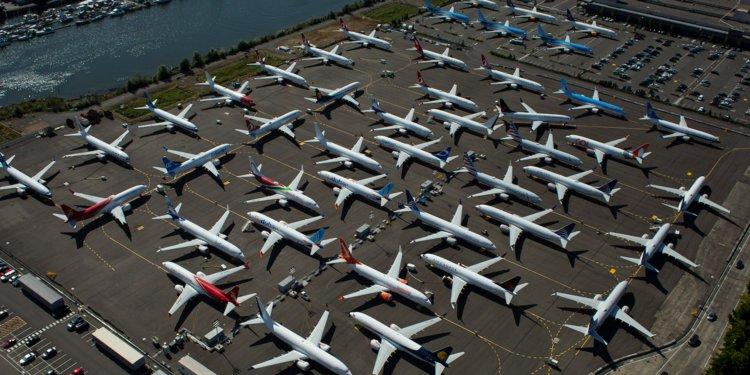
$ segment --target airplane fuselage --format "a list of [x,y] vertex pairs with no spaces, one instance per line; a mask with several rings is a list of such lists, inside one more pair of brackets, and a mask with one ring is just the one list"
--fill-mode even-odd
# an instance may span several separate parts
[[[89,207],[90,208],[100,205],[98,209],[94,211],[94,214],[99,212],[104,213],[109,213],[115,208],[126,204],[127,202],[143,193],[147,187],[144,185],[136,185],[121,192],[103,199],[103,200]],[[101,203],[106,202],[106,205]]]
[[221,235],[217,235],[185,218],[180,217],[172,220],[176,225],[192,236],[203,241],[208,245],[238,260],[245,261],[245,255],[239,248],[225,239]]
[[359,152],[356,152],[350,149],[337,144],[330,141],[326,141],[324,148],[329,152],[335,155],[349,159],[354,163],[365,167],[373,171],[383,172],[384,170],[382,166],[375,160]]
[[695,138],[710,142],[717,143],[721,140],[718,137],[706,132],[692,128],[685,127],[675,123],[661,119],[646,118],[646,119],[659,129],[674,132],[685,134],[689,137]]
[[207,162],[211,162],[222,155],[227,153],[230,146],[229,144],[222,144],[211,149],[200,153],[196,155],[196,156],[181,163],[178,167],[173,170],[173,174],[177,175],[176,174],[196,168],[200,167],[207,163]]
[[417,123],[413,121],[409,121],[403,118],[397,116],[388,112],[382,111],[376,111],[376,115],[383,121],[388,124],[395,125],[399,126],[414,133],[419,136],[425,138],[431,138],[435,135],[430,129]]
[[478,287],[498,296],[505,297],[506,293],[512,293],[496,283],[492,280],[476,272],[470,270],[465,267],[433,254],[424,253],[419,256],[429,265],[461,279],[468,284]]
[[598,199],[603,201],[608,202],[610,196],[592,186],[559,174],[540,168],[533,166],[527,166],[523,168],[528,175],[548,181],[555,184],[559,184],[564,186],[571,190],[575,191],[581,194]]
[[344,32],[348,39],[359,42],[365,47],[373,46],[385,50],[390,50],[392,45],[388,42],[382,39],[363,34],[353,31],[345,30]]
[[551,158],[572,166],[581,166],[583,163],[578,157],[554,148],[550,147],[525,139],[521,139],[518,143],[523,150],[535,153],[539,153],[547,155]]
[[322,58],[325,63],[332,62],[338,65],[346,67],[354,67],[354,61],[348,58],[341,55],[335,54],[325,50],[309,45],[305,45],[304,48],[306,53],[313,56],[317,57]]
[[90,135],[91,134],[87,134],[81,137],[84,141],[88,143],[92,147],[100,151],[105,155],[125,163],[128,164],[130,163],[130,158],[128,154],[123,151],[120,147],[114,146],[95,137]]
[[513,74],[508,73],[497,70],[484,67],[485,73],[493,79],[500,81],[510,81],[511,83],[507,84],[513,88],[515,88],[519,86],[531,91],[540,92],[544,92],[544,87],[537,82],[523,77],[518,77]]
[[446,163],[431,153],[410,145],[385,136],[375,136],[374,139],[382,146],[396,151],[397,152],[403,152],[414,158],[419,159],[429,164],[443,168]]
[[180,280],[184,285],[184,287],[189,287],[199,293],[223,304],[232,303],[238,306],[237,301],[232,301],[225,295],[223,291],[208,281],[204,279],[205,275],[200,272],[194,274],[186,269],[173,262],[163,262],[162,264],[169,274]]
[[652,238],[648,240],[648,241],[644,247],[644,252],[642,258],[643,260],[647,261],[660,251],[666,238],[669,233],[670,227],[670,223],[665,223],[659,228]]
[[554,23],[557,18],[549,14],[537,11],[535,7],[531,9],[517,8],[519,7],[509,7],[513,15],[526,17],[532,20],[539,20],[550,23]]
[[589,328],[594,330],[598,329],[615,310],[620,299],[626,291],[627,285],[627,281],[621,281],[600,305],[597,309],[595,313],[591,318],[590,324]]
[[683,196],[679,206],[682,211],[687,210],[694,202],[696,198],[700,196],[700,192],[705,182],[705,176],[699,176],[694,182],[691,186],[685,193]]
[[24,193],[27,188],[40,195],[49,198],[53,197],[52,191],[43,184],[29,176],[17,169],[9,165],[7,168],[3,167],[6,173],[13,179],[25,187],[24,189],[17,189],[18,193]]
[[353,271],[377,285],[383,286],[388,289],[388,291],[396,293],[418,304],[429,308],[432,304],[429,298],[423,293],[407,284],[403,280],[391,277],[373,268],[361,263],[356,263],[354,264],[349,264]]
[[493,188],[501,189],[508,194],[515,197],[534,204],[538,204],[541,202],[541,198],[536,194],[515,184],[507,182],[488,174],[478,171],[475,178],[479,184]]
[[634,153],[627,150],[588,138],[576,135],[569,135],[565,137],[570,143],[576,146],[584,148],[588,150],[598,150],[602,152],[606,155],[612,157],[623,160],[630,160],[635,159]]
[[578,21],[571,21],[573,28],[577,30],[585,31],[594,36],[601,35],[610,38],[616,38],[617,34],[614,30],[597,25],[582,22]]
[[250,107],[254,106],[255,104],[251,97],[241,92],[233,90],[218,84],[219,83],[215,83],[211,86],[209,86],[215,93],[222,97],[228,97],[230,101],[236,102],[243,106]]
[[463,226],[454,224],[450,222],[426,212],[420,211],[418,212],[410,211],[420,220],[425,224],[438,230],[450,233],[453,237],[461,239],[475,246],[489,250],[495,250],[496,246],[487,238],[476,233]]
[[422,52],[423,57],[427,60],[435,60],[437,65],[442,66],[448,65],[461,70],[468,71],[469,69],[468,65],[463,61],[457,58],[452,57],[441,54],[436,52],[423,49]]
[[198,133],[198,127],[189,120],[185,118],[180,117],[162,109],[154,107],[148,107],[154,116],[164,121],[169,122],[172,126],[168,125],[167,128],[170,129],[174,126],[176,126],[184,130],[194,133]]
[[478,107],[475,102],[466,98],[456,95],[434,88],[427,86],[422,85],[418,85],[418,88],[426,95],[431,98],[441,99],[446,101],[446,107],[456,106],[470,111],[476,112],[478,111]]
[[256,223],[270,231],[275,232],[283,238],[305,247],[310,248],[315,245],[307,236],[295,229],[288,226],[283,222],[278,221],[258,212],[248,212],[251,222]]
[[279,128],[284,125],[293,122],[303,113],[299,110],[293,110],[280,116],[274,118],[262,125],[258,128],[249,132],[249,135],[254,139],[261,137],[263,135],[278,129]]
[[503,112],[502,116],[501,118],[505,121],[513,123],[531,123],[538,121],[549,124],[568,124],[571,120],[570,116],[558,114],[526,112]]
[[279,68],[275,66],[266,64],[264,63],[260,63],[259,66],[267,73],[273,76],[280,76],[279,83],[285,80],[297,85],[304,87],[309,87],[309,85],[305,78],[300,75],[284,69]]
[[269,329],[270,333],[297,351],[305,355],[306,357],[323,366],[335,374],[344,375],[352,375],[347,366],[340,360],[321,348],[320,346],[316,345],[277,322],[273,321],[271,325],[266,324],[267,328]]
[[301,191],[292,189],[284,185],[265,176],[261,175],[262,176],[254,176],[256,180],[260,183],[263,188],[268,190],[273,193],[283,196],[287,200],[295,202],[305,207],[315,211],[319,211],[320,207],[313,199],[307,196]]
[[562,246],[567,240],[558,235],[553,231],[548,228],[529,220],[527,220],[520,216],[486,205],[478,205],[476,207],[478,211],[493,218],[494,219],[519,228],[526,233],[534,236]]
[[318,101],[320,103],[326,103],[338,100],[340,100],[345,96],[359,89],[362,85],[358,82],[352,82],[342,87],[332,91],[329,93],[322,96]]
[[318,174],[324,181],[337,186],[351,191],[354,195],[358,195],[375,203],[380,204],[382,198],[388,198],[382,196],[375,190],[365,185],[357,183],[357,182],[343,177],[335,173],[328,171],[319,171]]
[[625,112],[620,106],[590,97],[578,93],[570,92],[565,96],[572,101],[579,103],[583,105],[590,105],[594,107],[591,111],[595,113],[601,110],[621,117],[625,117]]
[[492,128],[489,128],[478,122],[472,119],[469,119],[455,114],[438,109],[431,109],[427,111],[430,116],[440,121],[449,126],[454,123],[473,132],[486,136],[492,134]]

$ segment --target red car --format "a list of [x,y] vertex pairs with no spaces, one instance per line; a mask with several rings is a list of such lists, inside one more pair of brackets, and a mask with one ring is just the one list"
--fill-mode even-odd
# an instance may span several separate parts
[[84,369],[80,367],[79,368],[75,368],[70,374],[71,375],[84,375]]
[[12,339],[8,339],[3,345],[3,348],[7,349],[16,344],[17,340],[16,338],[10,338]]

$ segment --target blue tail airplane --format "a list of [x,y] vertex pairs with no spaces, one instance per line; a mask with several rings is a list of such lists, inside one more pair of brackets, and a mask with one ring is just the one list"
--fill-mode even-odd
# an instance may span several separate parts
[[614,104],[600,100],[598,91],[595,87],[591,97],[588,97],[582,94],[573,92],[568,88],[567,81],[562,77],[560,81],[561,88],[554,93],[562,93],[569,99],[574,102],[580,103],[582,105],[568,109],[570,110],[587,110],[595,114],[602,111],[624,118],[626,115],[623,108]]
[[565,53],[573,52],[588,55],[593,55],[593,50],[586,45],[569,41],[571,36],[566,35],[565,39],[559,39],[544,31],[541,25],[537,24],[537,32],[539,37],[548,47],[548,49],[555,50],[560,50]]
[[491,34],[499,34],[505,37],[512,35],[522,39],[527,39],[528,34],[525,30],[510,25],[507,19],[504,23],[500,22],[493,21],[486,19],[482,12],[478,9],[477,11],[478,15],[478,21],[485,29],[484,33]]
[[445,10],[435,6],[431,5],[430,0],[424,0],[424,7],[430,14],[429,18],[436,19],[440,19],[444,22],[458,22],[467,25],[470,23],[469,17],[460,12],[456,12],[452,6],[449,10]]

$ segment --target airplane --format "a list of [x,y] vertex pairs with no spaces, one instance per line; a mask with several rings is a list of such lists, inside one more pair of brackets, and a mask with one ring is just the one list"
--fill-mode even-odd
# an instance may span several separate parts
[[483,33],[488,34],[499,34],[504,37],[511,35],[515,36],[521,40],[526,40],[529,34],[524,30],[520,28],[516,27],[510,25],[509,21],[501,22],[497,22],[486,19],[482,12],[478,9],[477,11],[478,15],[478,22],[482,25],[485,30]]
[[473,176],[477,183],[486,186],[490,187],[490,189],[468,196],[468,198],[472,198],[490,195],[499,196],[502,200],[507,200],[512,196],[518,199],[537,205],[541,203],[541,198],[536,194],[513,183],[513,168],[510,162],[504,178],[500,179],[485,173],[481,172],[476,168],[474,160],[465,152],[463,156],[464,163],[464,167],[452,172],[453,174],[462,173],[468,173]]
[[413,121],[415,112],[414,108],[411,108],[408,114],[402,118],[394,114],[385,111],[380,105],[376,98],[372,98],[371,110],[362,110],[363,113],[375,113],[381,121],[391,125],[370,130],[372,131],[384,131],[395,130],[401,134],[405,134],[410,131],[419,136],[425,138],[431,138],[435,135],[430,129]]
[[298,189],[300,183],[304,173],[304,167],[301,166],[300,171],[291,183],[286,186],[276,181],[261,173],[262,164],[257,166],[251,156],[248,156],[251,173],[236,177],[243,178],[253,177],[260,184],[262,188],[274,193],[271,195],[245,201],[245,203],[253,203],[269,201],[275,201],[282,207],[286,208],[290,201],[316,212],[320,211],[319,205],[311,198],[305,195],[303,191]]
[[45,186],[45,181],[43,177],[51,167],[55,164],[56,160],[52,161],[36,174],[32,176],[29,176],[10,165],[16,155],[11,156],[6,160],[3,154],[0,152],[0,168],[11,178],[17,181],[18,183],[0,187],[0,190],[4,190],[15,189],[17,194],[24,197],[29,189],[35,193],[47,198],[51,198],[53,194],[51,190]]
[[207,275],[201,271],[193,273],[173,262],[163,262],[162,264],[166,272],[183,282],[183,285],[176,284],[174,288],[179,296],[168,312],[169,317],[193,298],[199,295],[203,295],[208,297],[225,305],[224,316],[226,316],[242,303],[257,295],[256,293],[240,296],[238,294],[239,290],[239,286],[235,286],[228,292],[224,292],[214,284],[229,276],[249,267],[245,265],[228,269]]
[[394,211],[394,213],[398,213],[411,212],[419,220],[424,224],[438,230],[437,232],[411,241],[410,244],[431,240],[443,239],[451,246],[455,244],[459,238],[471,244],[480,248],[494,251],[496,247],[489,239],[469,230],[467,227],[462,226],[463,212],[463,207],[460,202],[450,222],[420,210],[416,202],[407,188],[406,192],[407,204],[404,208]]
[[196,247],[202,254],[207,254],[209,246],[226,254],[235,259],[245,262],[245,255],[238,247],[226,240],[227,235],[220,233],[230,213],[228,206],[226,210],[219,220],[208,230],[179,215],[182,203],[174,207],[170,199],[165,196],[168,214],[154,217],[153,220],[171,220],[174,225],[191,235],[195,239],[178,244],[162,248],[160,247],[157,252],[169,251],[191,247]]
[[370,170],[380,172],[384,171],[383,167],[375,160],[363,154],[361,151],[364,140],[361,136],[350,150],[326,139],[325,132],[321,130],[319,124],[315,123],[316,138],[304,142],[317,142],[322,146],[324,150],[339,157],[322,161],[316,162],[316,165],[334,163],[342,163],[345,167],[350,168],[355,164],[362,166]]
[[485,123],[479,123],[473,119],[487,114],[485,111],[475,113],[463,116],[458,115],[438,109],[431,109],[428,112],[429,117],[443,123],[447,127],[449,127],[449,134],[452,138],[459,129],[463,128],[481,135],[485,137],[490,136],[495,128],[495,124],[497,120],[498,116],[496,115],[490,118]]
[[409,144],[384,136],[375,136],[374,139],[383,147],[394,150],[391,154],[397,158],[396,167],[398,170],[409,158],[413,157],[434,166],[438,166],[442,169],[449,163],[458,156],[450,156],[451,148],[450,146],[441,151],[435,152],[424,151],[424,149],[440,142],[442,138],[414,145]]
[[566,140],[576,147],[582,148],[590,155],[592,154],[596,157],[598,164],[603,165],[605,157],[612,157],[623,160],[634,160],[640,165],[644,161],[642,160],[651,153],[646,151],[649,146],[648,142],[633,149],[623,149],[615,146],[627,140],[627,137],[607,142],[602,142],[581,136],[575,135],[567,135]]
[[567,324],[563,324],[566,327],[588,336],[592,337],[607,346],[607,342],[597,333],[597,329],[602,325],[607,318],[611,317],[628,325],[634,328],[642,334],[650,338],[654,336],[653,334],[626,313],[630,310],[627,306],[620,308],[618,302],[624,294],[627,287],[627,281],[623,280],[615,286],[612,292],[608,295],[606,299],[602,300],[600,295],[590,298],[558,292],[552,294],[552,295],[576,302],[596,310],[589,323],[586,327]]
[[558,114],[546,113],[538,113],[531,107],[522,100],[521,101],[521,105],[525,108],[526,112],[518,112],[511,109],[509,107],[503,99],[499,99],[499,106],[495,106],[499,114],[499,118],[510,123],[514,124],[518,122],[527,123],[525,122],[531,123],[531,131],[535,133],[542,124],[559,124],[564,125],[571,121],[570,116]]
[[386,325],[361,312],[350,312],[349,314],[357,324],[366,328],[373,333],[378,335],[380,340],[374,339],[370,341],[370,347],[378,352],[372,373],[374,375],[378,375],[391,355],[398,350],[404,352],[417,359],[425,362],[434,366],[434,375],[440,375],[454,361],[462,356],[464,352],[450,354],[448,348],[434,352],[430,351],[410,338],[423,330],[441,321],[441,317],[435,317],[426,321],[401,328],[394,324]]
[[700,191],[704,185],[705,181],[705,176],[699,176],[693,183],[690,188],[681,187],[678,189],[652,184],[646,186],[664,191],[680,197],[681,199],[677,206],[670,205],[662,202],[662,204],[677,211],[695,216],[696,214],[687,210],[691,205],[696,202],[700,203],[725,214],[730,214],[730,210],[708,199],[708,194],[699,195]]
[[198,132],[198,127],[186,117],[192,106],[192,104],[190,104],[182,110],[179,114],[175,115],[156,107],[156,101],[152,101],[148,93],[144,93],[146,100],[146,106],[135,108],[138,109],[145,109],[150,111],[152,115],[162,121],[154,123],[139,125],[138,128],[161,127],[165,127],[168,131],[172,132],[175,127],[179,128],[193,134]]
[[447,65],[463,71],[469,71],[468,65],[462,60],[449,56],[450,48],[446,48],[442,54],[437,52],[423,49],[418,39],[415,36],[414,41],[414,47],[406,49],[409,50],[416,50],[420,55],[423,60],[418,62],[421,64],[429,63],[436,64],[438,67],[443,68]]
[[375,294],[383,301],[388,302],[392,300],[392,293],[397,294],[415,303],[428,308],[432,306],[431,300],[423,293],[413,287],[408,285],[406,280],[399,277],[402,265],[403,254],[400,245],[397,255],[387,273],[383,273],[362,263],[352,255],[352,249],[348,247],[343,238],[339,237],[340,250],[339,257],[326,263],[330,265],[341,263],[345,263],[357,274],[369,280],[373,285],[363,289],[340,297],[341,300]]
[[[282,115],[269,119],[261,117],[248,115],[244,116],[247,129],[234,129],[238,132],[249,136],[253,139],[257,139],[262,136],[273,131],[277,130],[291,138],[294,139],[295,135],[291,128],[292,123],[297,120],[302,113],[300,110],[292,110]],[[251,120],[262,122],[262,125],[258,126],[252,124]]]
[[321,365],[333,373],[339,375],[351,375],[352,373],[344,363],[329,353],[330,346],[321,342],[330,312],[325,311],[309,336],[304,338],[285,327],[271,317],[273,302],[266,306],[256,295],[256,300],[259,312],[258,317],[240,323],[241,326],[264,324],[271,333],[290,347],[291,351],[259,364],[253,365],[250,369],[258,369],[294,361],[300,371],[307,372],[311,369],[309,361],[313,361]]
[[587,33],[592,36],[596,36],[601,35],[609,38],[616,39],[617,34],[614,30],[597,25],[595,20],[590,23],[585,23],[580,21],[576,21],[571,12],[570,9],[566,9],[566,19],[571,22],[571,27],[577,31],[574,32],[582,32]]
[[535,154],[518,159],[517,161],[523,161],[541,159],[548,164],[555,160],[559,161],[572,166],[580,166],[584,163],[575,156],[557,149],[555,147],[552,133],[550,132],[547,139],[547,142],[543,145],[527,139],[523,138],[515,125],[511,122],[508,126],[508,136],[502,138],[502,140],[514,140],[522,150],[532,152]]
[[228,154],[230,144],[221,144],[199,154],[195,154],[164,148],[166,152],[174,154],[186,159],[184,162],[176,162],[172,161],[166,157],[161,158],[166,168],[157,167],[152,167],[171,177],[175,177],[179,173],[196,168],[202,167],[216,178],[220,177],[216,168],[220,163],[219,157],[224,154]]
[[391,200],[401,194],[402,192],[390,193],[394,184],[390,182],[377,191],[367,186],[369,184],[382,178],[387,177],[387,175],[383,174],[359,180],[348,179],[329,171],[319,171],[318,174],[323,180],[335,186],[333,189],[335,194],[337,194],[337,198],[334,204],[337,210],[346,199],[353,194],[363,197],[383,207]]
[[503,297],[506,305],[510,305],[513,297],[522,289],[528,285],[528,283],[517,284],[518,279],[512,279],[505,283],[501,284],[497,284],[491,279],[479,273],[485,269],[504,259],[499,256],[476,264],[471,266],[465,266],[450,261],[437,255],[425,253],[420,255],[423,261],[433,268],[436,268],[451,275],[451,295],[450,299],[451,307],[455,310],[457,302],[459,296],[467,284],[483,289],[493,294]]
[[98,215],[109,214],[117,220],[122,225],[126,225],[125,211],[131,211],[132,207],[128,202],[137,196],[140,196],[146,189],[146,185],[136,185],[116,194],[104,198],[71,191],[73,195],[87,200],[93,204],[82,210],[76,210],[64,204],[60,205],[64,214],[53,213],[54,216],[68,223],[71,227],[76,228],[77,222],[92,218]]
[[298,46],[298,48],[302,48],[306,54],[315,57],[303,58],[300,61],[307,61],[318,60],[327,65],[331,62],[340,66],[348,68],[352,68],[355,64],[353,60],[338,54],[338,50],[341,44],[338,44],[331,49],[331,51],[320,49],[309,43],[309,41],[305,38],[304,34],[301,34],[302,41],[302,45]]
[[470,21],[469,17],[459,12],[456,12],[453,6],[448,10],[445,10],[435,6],[431,5],[430,0],[424,0],[424,4],[422,8],[427,10],[431,15],[427,19],[439,19],[443,22],[456,22],[460,23],[464,25],[469,25]]
[[245,81],[238,90],[233,90],[219,84],[214,81],[215,77],[212,77],[207,71],[205,72],[206,82],[196,83],[196,85],[203,86],[208,86],[215,94],[219,95],[218,97],[201,99],[200,102],[215,101],[224,101],[225,104],[229,105],[233,103],[237,103],[247,108],[255,106],[255,102],[253,100],[246,92],[249,86],[249,81]]
[[376,30],[372,30],[368,35],[349,30],[348,25],[342,20],[344,19],[339,19],[341,28],[339,29],[350,41],[343,43],[355,43],[365,48],[369,48],[371,46],[381,49],[385,50],[390,51],[391,47],[390,43],[383,39],[375,37]]
[[491,0],[470,0],[466,1],[457,1],[456,4],[466,4],[470,6],[470,7],[485,8],[492,10],[499,10],[499,8],[498,4]]
[[565,53],[569,53],[573,52],[585,55],[593,55],[593,51],[589,46],[580,43],[572,42],[569,35],[566,35],[564,39],[559,39],[544,31],[541,25],[537,23],[537,32],[538,36],[547,46],[547,50],[559,50]]
[[262,69],[269,76],[257,77],[254,80],[275,80],[279,85],[286,81],[305,88],[309,88],[309,85],[305,78],[294,72],[296,64],[296,62],[292,62],[290,66],[284,69],[271,65],[265,63],[265,57],[261,58],[259,53],[256,49],[257,62],[248,64],[250,66],[256,66]]
[[561,93],[570,100],[582,104],[582,105],[568,109],[569,111],[578,110],[587,110],[595,114],[596,114],[600,111],[607,112],[619,117],[625,118],[625,112],[621,107],[611,103],[600,100],[598,91],[595,87],[591,97],[588,97],[582,94],[570,91],[568,87],[567,82],[563,77],[560,81],[561,87],[562,88],[554,93]]
[[130,164],[130,157],[119,145],[129,133],[129,130],[125,130],[117,139],[110,143],[105,142],[89,134],[90,126],[84,128],[81,123],[77,115],[75,118],[75,123],[79,130],[78,132],[64,135],[70,137],[76,136],[82,138],[90,147],[96,150],[64,155],[63,158],[82,156],[94,156],[101,160],[110,157],[126,164]]
[[514,16],[520,18],[526,18],[533,21],[537,20],[550,23],[554,23],[556,21],[556,17],[550,14],[545,13],[538,11],[536,5],[532,9],[520,8],[516,7],[511,0],[507,0],[507,4],[506,8],[509,8]]
[[457,94],[458,85],[454,83],[454,84],[449,92],[443,91],[429,86],[424,80],[419,70],[417,73],[418,83],[409,87],[417,89],[423,92],[425,96],[437,99],[421,103],[424,104],[441,104],[448,108],[458,107],[473,112],[478,112],[479,109],[475,102],[469,99],[462,97]]
[[714,143],[720,142],[719,137],[713,135],[699,130],[688,127],[684,116],[680,115],[679,123],[674,123],[661,119],[656,113],[650,102],[647,102],[646,107],[646,115],[640,119],[642,120],[646,120],[659,129],[671,133],[667,135],[663,135],[661,139],[674,138],[679,137],[684,141],[688,141],[694,138]]
[[288,240],[311,249],[310,256],[314,255],[323,247],[336,240],[335,238],[327,239],[322,239],[325,233],[325,229],[321,228],[309,237],[296,230],[299,228],[319,220],[324,216],[318,216],[290,223],[282,221],[278,221],[258,212],[248,212],[251,222],[256,223],[268,230],[261,233],[266,239],[260,251],[261,255],[265,254],[271,248],[282,239]]
[[305,97],[305,99],[314,103],[323,104],[325,108],[337,101],[343,101],[348,103],[359,109],[359,103],[350,95],[354,92],[360,89],[361,85],[359,82],[353,82],[336,89],[327,89],[319,87],[311,87],[314,91],[316,97]]
[[624,234],[612,232],[605,233],[610,236],[632,242],[645,248],[640,258],[636,258],[621,256],[621,258],[627,261],[646,268],[650,271],[658,273],[660,271],[648,262],[657,254],[662,254],[670,257],[689,267],[698,267],[698,265],[675,251],[673,243],[664,243],[670,229],[670,224],[664,223],[657,231],[652,238],[648,238],[647,233],[640,237]]
[[577,180],[592,173],[594,170],[588,170],[569,176],[565,176],[540,168],[533,166],[527,166],[523,168],[527,175],[549,181],[547,185],[550,189],[555,189],[559,202],[562,202],[569,188],[570,189],[584,195],[604,201],[608,203],[611,198],[621,188],[615,188],[618,179],[614,179],[598,187],[594,187]]
[[479,212],[496,220],[506,223],[501,226],[501,230],[509,234],[509,243],[511,250],[515,250],[518,238],[522,233],[526,232],[535,237],[541,238],[550,242],[557,244],[565,250],[568,242],[581,232],[574,231],[575,223],[569,224],[557,230],[552,230],[534,222],[554,210],[546,209],[527,216],[521,216],[486,205],[475,206]]
[[521,77],[519,68],[515,69],[513,74],[506,73],[492,68],[483,53],[481,59],[482,66],[474,69],[477,70],[482,70],[486,73],[488,77],[494,80],[499,80],[499,82],[492,82],[491,85],[505,85],[513,89],[522,88],[540,93],[544,91],[544,87],[542,85],[535,81]]

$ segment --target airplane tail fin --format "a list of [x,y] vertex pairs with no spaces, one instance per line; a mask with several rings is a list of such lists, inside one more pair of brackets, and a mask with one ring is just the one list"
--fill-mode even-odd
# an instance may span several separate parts
[[635,160],[640,164],[642,163],[643,159],[649,155],[651,153],[646,151],[650,144],[646,143],[645,143],[632,150],[632,155]]
[[323,148],[327,148],[326,147],[327,140],[325,136],[325,132],[320,128],[320,124],[316,123],[315,124],[315,129],[316,137],[312,139],[306,141],[304,142],[312,143],[316,142],[320,144]]
[[373,96],[371,103],[371,108],[375,113],[379,113],[386,112],[380,106],[379,101],[375,98]]
[[181,163],[173,161],[166,157],[162,157],[162,161],[165,167],[166,173],[173,177],[175,176],[175,171],[181,164]]
[[347,25],[345,21],[341,18],[339,19],[340,23],[341,29],[347,31],[349,30]]
[[437,359],[434,364],[435,368],[434,375],[441,375],[448,366],[457,359],[464,355],[464,352],[455,353],[451,354],[452,348],[447,346],[446,348],[438,350],[433,353],[434,357]]
[[396,212],[401,212],[412,211],[416,213],[417,213],[421,212],[414,198],[408,189],[406,189],[405,192],[407,203],[407,207]]
[[565,78],[561,78],[560,81],[560,90],[559,90],[554,93],[561,93],[567,95],[571,94],[570,93],[570,91],[568,87],[567,82]]
[[647,102],[646,105],[646,118],[648,119],[659,120],[659,118],[652,105],[651,102]]
[[261,170],[262,166],[263,165],[257,165],[252,157],[253,156],[249,156],[251,175],[252,173],[253,177],[258,177],[262,176]]
[[566,247],[568,242],[574,237],[580,233],[579,231],[574,231],[575,223],[571,223],[553,232],[561,237],[561,245],[564,249]]
[[511,123],[508,125],[508,129],[507,132],[510,138],[514,140],[514,141],[521,142],[523,139],[515,124]]
[[0,167],[1,165],[3,169],[7,169],[10,165],[10,161],[5,159],[4,154],[0,153]]
[[469,174],[476,178],[478,171],[475,165],[474,158],[470,157],[468,153],[464,153],[463,156],[464,163],[464,167]]
[[499,99],[499,104],[498,108],[499,116],[502,117],[506,113],[513,113],[514,111],[509,107],[503,98]]
[[378,194],[382,196],[380,197],[388,197],[393,188],[394,185],[393,182],[388,182],[386,185],[379,190],[378,189]]
[[321,101],[322,100],[324,96],[322,92],[317,88],[315,88],[314,91],[315,97],[317,101]]
[[542,24],[537,24],[537,30],[538,36],[542,39],[547,39],[550,35],[545,31],[541,25]]
[[613,195],[618,189],[614,188],[617,184],[617,179],[614,179],[609,182],[597,188],[599,190],[603,192],[608,195]]
[[589,335],[597,341],[601,342],[605,345],[607,345],[607,343],[594,329],[590,329],[590,326],[585,326],[587,327],[567,324],[563,325],[568,328],[576,331],[584,335]]
[[418,39],[415,36],[414,41],[414,48],[421,54],[423,54],[423,50],[421,45]]
[[447,163],[448,159],[450,156],[452,148],[450,146],[445,149],[444,150],[432,153],[435,156],[442,161],[442,162]]
[[497,121],[499,117],[499,115],[494,115],[486,121],[483,125],[488,129],[490,134],[494,129],[495,131],[495,124]]
[[205,71],[206,82],[208,86],[213,87],[215,83],[213,78],[209,73],[208,71]]
[[234,286],[229,292],[225,292],[224,294],[228,301],[225,308],[224,312],[224,316],[226,316],[236,307],[235,303],[239,304],[239,302],[237,302],[237,299],[239,291],[239,286]]
[[520,283],[521,277],[517,276],[506,281],[499,285],[508,292],[504,293],[504,296],[506,304],[509,305],[511,304],[512,298],[516,293],[528,285],[528,283]]
[[575,19],[572,14],[570,10],[571,9],[566,9],[566,19],[567,19],[572,22],[575,22]]
[[68,223],[71,227],[75,228],[77,221],[81,219],[83,212],[74,209],[62,203],[61,208],[64,214],[52,214],[55,216]]
[[310,45],[309,41],[308,41],[303,33],[299,34],[301,35],[302,45],[304,46],[308,46]]
[[481,63],[482,67],[486,68],[487,69],[491,69],[491,66],[487,60],[484,54],[481,54]]
[[339,257],[345,262],[349,264],[355,264],[360,262],[357,259],[353,257],[351,251],[342,236],[337,239],[339,240],[340,248]]
[[430,86],[426,83],[421,74],[421,72],[417,71],[417,76],[418,84],[425,87],[429,87]]
[[477,10],[478,19],[480,23],[485,23],[487,21],[485,17],[481,11],[482,10],[478,9]]
[[241,325],[251,325],[264,323],[269,329],[273,326],[273,321],[271,317],[273,306],[273,301],[267,306],[262,302],[259,297],[255,296],[258,309],[259,313],[257,318],[246,321],[241,323]]
[[[74,117],[74,122],[79,131],[75,133],[67,134],[64,136],[86,136],[90,127],[84,127],[81,121],[81,118],[77,115],[75,116]],[[147,108],[149,107],[145,107],[143,108]]]

